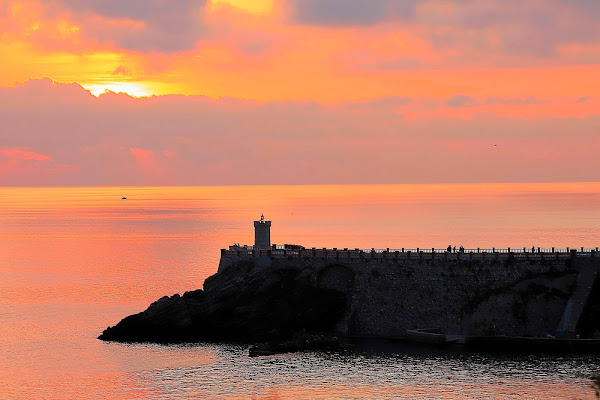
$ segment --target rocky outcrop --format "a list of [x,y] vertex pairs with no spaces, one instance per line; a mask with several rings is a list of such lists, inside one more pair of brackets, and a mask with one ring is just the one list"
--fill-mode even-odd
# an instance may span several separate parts
[[346,310],[346,294],[340,290],[314,285],[310,275],[298,270],[252,268],[250,263],[241,262],[207,279],[204,284],[204,289],[162,298],[155,302],[145,311],[125,318],[115,326],[107,328],[98,338],[107,341],[168,343],[210,341],[232,341],[251,342],[283,339],[291,337],[297,332],[332,333]]

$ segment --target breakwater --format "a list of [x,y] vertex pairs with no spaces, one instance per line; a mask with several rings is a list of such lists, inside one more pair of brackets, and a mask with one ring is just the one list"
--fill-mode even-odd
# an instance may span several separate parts
[[351,336],[402,337],[411,329],[438,329],[445,334],[471,336],[516,336],[537,337],[554,336],[575,337],[579,335],[590,337],[600,334],[593,302],[600,260],[596,249],[562,249],[477,249],[454,252],[432,249],[394,250],[274,248],[268,250],[236,249],[222,250],[219,272],[239,264],[251,264],[253,268],[273,272],[291,270],[301,271],[301,277],[316,287],[336,290],[345,293],[347,304],[344,315],[337,324],[338,332]]

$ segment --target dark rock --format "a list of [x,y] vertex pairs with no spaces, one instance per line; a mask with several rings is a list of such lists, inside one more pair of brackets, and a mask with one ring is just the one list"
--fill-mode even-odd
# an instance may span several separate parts
[[267,340],[279,340],[293,336],[296,332],[334,332],[337,322],[344,316],[346,305],[346,293],[334,289],[312,286],[309,279],[303,279],[299,270],[250,269],[248,265],[240,264],[214,275],[206,280],[203,290],[188,292],[181,296],[164,297],[153,303],[143,312],[125,318],[115,326],[106,329],[98,338],[105,341],[170,343],[209,341],[224,341],[251,342]]

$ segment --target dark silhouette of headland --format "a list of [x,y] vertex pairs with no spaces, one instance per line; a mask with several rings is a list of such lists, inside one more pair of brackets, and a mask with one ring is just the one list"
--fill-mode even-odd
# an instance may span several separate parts
[[111,341],[164,343],[218,341],[270,344],[253,348],[255,354],[311,348],[337,347],[353,338],[376,338],[469,349],[532,351],[600,352],[600,297],[598,248],[562,249],[523,248],[518,250],[512,249],[417,249],[379,250],[308,248],[298,245],[272,245],[270,241],[271,221],[255,220],[255,244],[251,246],[236,244],[222,250],[218,272],[205,280],[203,289],[159,299],[144,312],[125,318],[115,326],[106,329],[99,338]]

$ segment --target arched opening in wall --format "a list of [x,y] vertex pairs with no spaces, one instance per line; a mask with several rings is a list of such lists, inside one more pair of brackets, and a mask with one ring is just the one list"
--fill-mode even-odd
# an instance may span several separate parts
[[345,292],[354,288],[355,282],[355,274],[353,270],[341,264],[333,264],[325,267],[318,272],[318,287],[337,290]]

